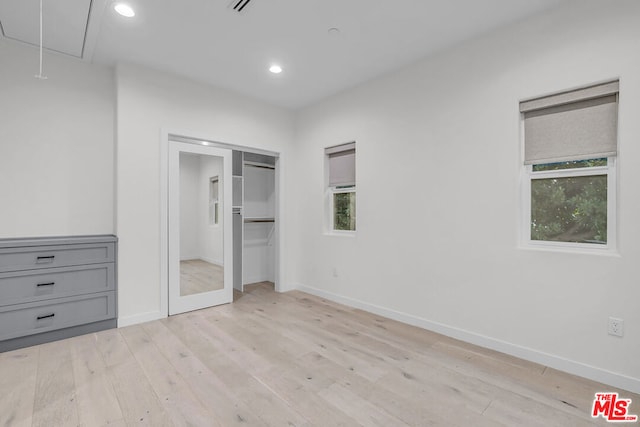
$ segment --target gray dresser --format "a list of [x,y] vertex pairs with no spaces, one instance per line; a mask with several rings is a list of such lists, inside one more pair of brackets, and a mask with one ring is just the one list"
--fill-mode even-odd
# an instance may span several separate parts
[[115,327],[117,322],[116,293],[116,264],[117,238],[112,235],[33,238],[17,239],[0,239],[0,352]]

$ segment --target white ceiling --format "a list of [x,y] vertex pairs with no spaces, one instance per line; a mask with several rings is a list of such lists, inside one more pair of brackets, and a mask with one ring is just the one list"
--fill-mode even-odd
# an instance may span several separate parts
[[[81,58],[83,53],[84,43],[87,26],[91,0],[64,0],[65,7],[58,7],[58,4],[50,1],[43,1],[43,46],[50,50]],[[40,2],[31,0],[0,0],[0,19],[3,35],[8,38],[39,46],[40,40],[39,24],[40,10]]]
[[[236,91],[284,107],[299,108],[466,40],[558,5],[569,0],[252,0],[240,14],[230,7],[239,0],[124,0],[136,10],[136,17],[128,19],[115,14],[112,0],[91,0],[91,18],[83,39],[85,45],[83,58],[111,66],[119,62],[131,62],[179,74],[195,80]],[[70,49],[77,53],[78,38],[75,24],[67,23],[68,15],[87,15],[84,6],[88,0],[45,0],[45,10],[58,22],[49,25],[44,39],[68,38]],[[38,23],[30,15],[37,12],[38,0],[0,0],[0,22],[5,32],[23,30],[22,40],[32,41]],[[280,75],[273,75],[266,70],[273,61],[281,64],[284,70]],[[21,13],[8,13],[6,9],[29,3]],[[339,28],[339,35],[329,35],[329,28]]]

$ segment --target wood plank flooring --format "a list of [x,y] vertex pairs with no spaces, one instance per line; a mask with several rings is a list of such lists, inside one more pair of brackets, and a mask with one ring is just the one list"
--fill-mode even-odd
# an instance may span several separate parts
[[180,262],[180,290],[181,296],[193,295],[194,294],[222,289],[224,286],[224,270],[222,266],[216,265],[197,258],[192,260],[184,260]]
[[245,287],[232,304],[193,312],[135,326],[111,330],[0,354],[0,426],[313,426],[576,426],[609,425],[602,419],[591,419],[590,411],[595,391],[619,391],[624,397],[633,399],[631,413],[640,413],[640,396],[399,323],[296,291],[283,294],[274,293],[272,285],[265,283]]

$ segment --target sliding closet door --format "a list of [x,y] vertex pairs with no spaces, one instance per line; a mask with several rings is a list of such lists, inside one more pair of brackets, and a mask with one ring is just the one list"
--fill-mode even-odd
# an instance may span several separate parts
[[170,315],[231,302],[233,297],[232,206],[232,150],[173,141],[169,145],[169,234],[169,311]]

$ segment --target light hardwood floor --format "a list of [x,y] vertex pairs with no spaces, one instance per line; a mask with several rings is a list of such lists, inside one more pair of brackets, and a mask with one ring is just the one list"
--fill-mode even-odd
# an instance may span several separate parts
[[224,287],[224,270],[222,266],[217,265],[198,259],[192,260],[184,260],[180,262],[180,294],[184,296],[221,289]]
[[[139,425],[162,426],[360,426],[569,426],[608,425],[602,419],[592,420],[589,414],[595,392],[615,389],[521,360],[464,343],[299,292],[276,294],[267,283],[247,287],[233,304],[193,312],[135,326],[112,330],[0,354],[0,426],[122,426]],[[640,413],[640,397],[620,390],[622,396],[634,399],[632,413]]]

